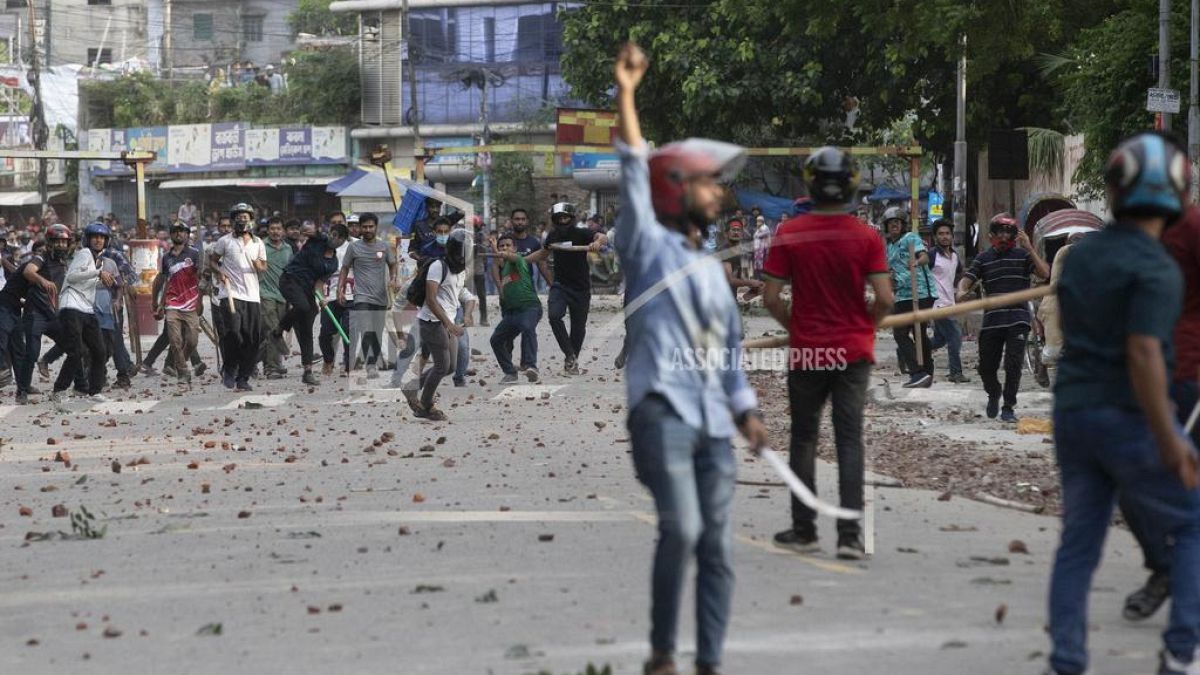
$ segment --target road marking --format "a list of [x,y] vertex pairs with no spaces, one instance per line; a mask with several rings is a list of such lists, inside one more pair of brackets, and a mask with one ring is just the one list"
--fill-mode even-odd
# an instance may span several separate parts
[[292,393],[285,393],[283,394],[251,395],[244,395],[224,405],[214,407],[202,408],[209,410],[235,410],[243,406],[247,403],[254,403],[266,407],[276,407],[280,406],[290,399],[294,394]]
[[110,401],[93,405],[87,412],[94,414],[118,415],[133,414],[148,412],[157,405],[160,401],[156,400],[147,400],[145,401]]
[[626,511],[613,512],[581,511],[405,511],[388,513],[388,519],[406,522],[445,523],[486,522],[616,522],[638,520],[651,515],[642,512]]
[[0,405],[0,419],[6,416],[21,406],[11,405]]
[[493,398],[494,401],[509,400],[523,400],[527,398],[533,398],[538,399],[544,394],[552,395],[567,385],[548,385],[526,384],[508,386]]
[[863,520],[864,552],[869,556],[873,556],[875,552],[875,509],[874,505],[875,495],[874,485],[868,482],[864,486],[864,516]]

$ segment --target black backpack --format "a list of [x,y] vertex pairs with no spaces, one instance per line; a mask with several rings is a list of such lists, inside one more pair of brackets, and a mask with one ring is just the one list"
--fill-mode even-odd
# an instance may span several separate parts
[[[432,263],[442,259],[438,258],[430,258],[420,263],[417,271],[405,292],[405,296],[408,302],[413,306],[419,309],[425,305],[427,297],[427,278],[428,270]],[[444,283],[448,272],[447,266],[443,260],[442,276],[439,284]]]

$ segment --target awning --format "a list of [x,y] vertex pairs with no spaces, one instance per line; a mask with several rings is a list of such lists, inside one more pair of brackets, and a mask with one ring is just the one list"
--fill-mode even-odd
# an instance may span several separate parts
[[236,177],[218,178],[168,180],[160,182],[157,187],[161,189],[179,189],[221,187],[233,187],[265,189],[283,187],[324,187],[338,179],[338,176],[301,176],[297,177],[245,178]]
[[[383,198],[390,197],[390,192],[382,171],[374,168],[356,167],[350,173],[327,185],[326,190],[342,198],[364,197]],[[397,176],[393,176],[394,181],[398,187],[401,194],[411,190],[428,197],[440,198],[433,189],[425,185],[404,179]]]
[[[0,206],[6,206],[11,207],[40,205],[41,199],[39,192],[35,191],[20,191],[18,192],[0,192]],[[65,194],[65,191],[50,191],[47,195],[47,200],[52,200]]]

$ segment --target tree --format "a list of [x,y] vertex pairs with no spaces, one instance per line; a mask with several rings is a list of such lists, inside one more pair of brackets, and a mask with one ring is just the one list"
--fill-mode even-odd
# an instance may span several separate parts
[[337,13],[330,11],[329,6],[332,0],[299,0],[296,8],[288,16],[288,23],[294,33],[306,33],[316,35],[354,35],[357,31],[357,21],[356,16],[353,12]]

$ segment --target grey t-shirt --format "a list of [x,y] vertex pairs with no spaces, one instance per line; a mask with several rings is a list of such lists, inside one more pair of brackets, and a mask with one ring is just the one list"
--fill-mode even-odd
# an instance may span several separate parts
[[387,282],[389,278],[388,266],[396,263],[395,254],[385,241],[377,239],[371,243],[360,240],[351,242],[346,251],[342,264],[342,269],[350,269],[354,276],[354,302],[363,303],[384,306],[389,306]]

